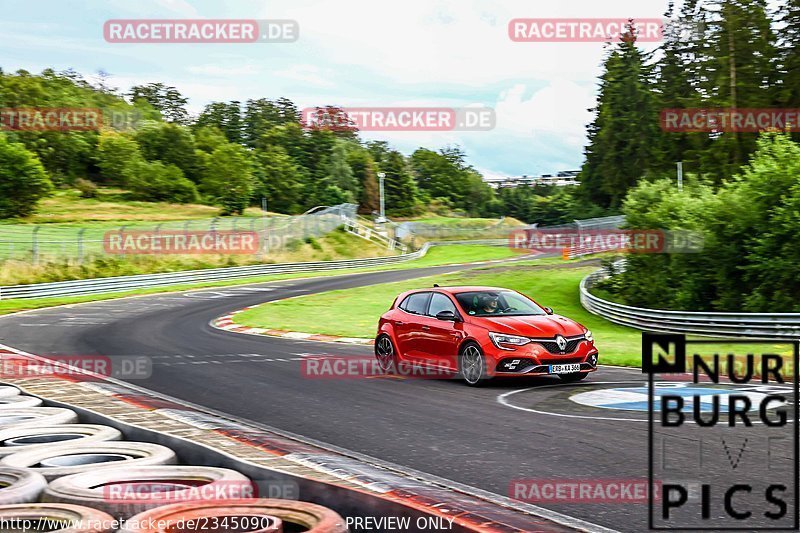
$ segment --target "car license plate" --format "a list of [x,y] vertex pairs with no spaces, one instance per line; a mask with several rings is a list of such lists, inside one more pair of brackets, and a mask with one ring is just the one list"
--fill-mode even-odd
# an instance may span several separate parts
[[558,365],[549,365],[549,373],[553,374],[557,374],[574,373],[580,371],[580,364],[562,364]]

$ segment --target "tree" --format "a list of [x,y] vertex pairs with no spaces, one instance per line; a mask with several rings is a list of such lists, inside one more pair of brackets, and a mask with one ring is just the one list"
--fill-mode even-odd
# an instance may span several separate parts
[[282,146],[272,146],[256,152],[256,168],[254,172],[254,177],[256,183],[253,196],[254,200],[258,200],[262,197],[266,197],[269,202],[269,206],[272,211],[284,213],[296,213],[302,210],[303,176],[302,172]]
[[417,198],[419,193],[408,165],[403,155],[399,152],[391,150],[386,155],[379,169],[385,173],[385,205],[387,213],[398,216],[411,216],[417,211]]
[[242,115],[240,102],[233,101],[229,103],[215,102],[207,105],[195,122],[195,128],[206,126],[213,126],[222,131],[230,142],[240,144],[243,142],[243,132]]
[[228,142],[224,134],[218,129],[212,126],[204,126],[196,129],[194,136],[196,148],[208,153],[212,153],[215,149]]
[[[774,87],[778,87],[778,55],[776,37],[771,27],[765,0],[711,0],[706,7],[708,30],[704,36],[703,56],[701,62],[707,75],[699,81],[700,88],[705,96],[704,107],[721,108],[762,108],[774,106],[777,96]],[[700,154],[700,171],[711,175],[717,184],[738,172],[756,148],[758,133],[724,132],[714,138]]]
[[347,161],[353,172],[354,178],[360,185],[360,192],[358,200],[359,204],[359,212],[363,214],[369,214],[378,210],[380,201],[376,166],[374,161],[368,150],[357,144],[353,143],[348,143],[348,148]]
[[200,170],[195,149],[194,138],[188,128],[177,124],[163,123],[148,121],[136,133],[135,138],[145,159],[149,161],[160,161],[166,164],[171,164],[180,168],[185,176],[195,182],[200,180]]
[[253,172],[249,154],[243,147],[235,144],[230,143],[219,147],[212,153],[207,164],[201,186],[202,191],[210,195],[214,202],[222,206],[222,215],[242,214],[249,203],[253,190]]
[[[782,31],[779,44],[780,64],[780,73],[782,80],[777,97],[779,107],[786,108],[800,108],[800,48],[797,44],[800,40],[800,0],[784,0],[785,4],[781,6],[779,13],[780,20],[784,27]],[[800,140],[800,133],[796,132],[792,135],[795,140]]]
[[150,162],[140,159],[131,164],[128,186],[134,194],[135,198],[147,201],[164,201],[180,203],[191,203],[197,201],[198,197],[197,189],[193,182],[185,178],[182,172],[177,166],[156,161]]
[[347,153],[344,141],[338,141],[333,147],[327,169],[327,175],[326,179],[328,183],[349,194],[349,203],[354,202],[358,194],[358,184],[355,178],[352,170],[347,161]]
[[605,72],[601,76],[599,96],[595,109],[596,117],[588,129],[588,144],[585,150],[586,159],[580,175],[582,190],[589,200],[604,207],[619,207],[626,194],[651,167],[661,159],[654,141],[658,136],[658,115],[649,81],[651,74],[645,65],[643,54],[636,46],[636,31],[632,23],[619,43],[613,46],[604,63]]
[[132,139],[124,135],[112,132],[103,132],[100,136],[97,151],[97,161],[101,177],[109,184],[121,186],[126,186],[131,175],[132,169],[132,164],[142,159],[138,144]]
[[21,217],[26,216],[34,212],[38,201],[51,191],[52,185],[41,163],[36,156],[27,150],[23,144],[9,142],[5,135],[0,134],[0,218]]
[[279,98],[276,102],[263,98],[255,100],[248,100],[245,105],[243,125],[243,139],[247,145],[254,148],[258,146],[259,141],[264,134],[272,128],[286,123],[299,121],[299,112],[294,104],[286,98]]
[[[671,1],[664,18],[675,22],[664,25],[664,39],[661,48],[662,56],[655,66],[657,79],[653,82],[659,109],[680,109],[702,107],[702,93],[699,88],[700,80],[708,77],[710,73],[706,72],[708,65],[701,61],[703,56],[705,20],[708,15],[697,4],[697,0],[689,0],[684,2],[680,12],[675,20],[674,7]],[[686,169],[696,171],[699,167],[699,155],[710,142],[709,135],[701,132],[661,132],[659,142],[661,157],[658,167],[662,172],[672,173],[678,160],[684,162]]]
[[129,96],[134,104],[139,100],[145,101],[155,109],[159,111],[162,117],[168,122],[180,124],[187,124],[189,121],[189,116],[185,107],[189,101],[174,87],[168,86],[161,83],[151,83],[147,84],[134,86],[130,91]]

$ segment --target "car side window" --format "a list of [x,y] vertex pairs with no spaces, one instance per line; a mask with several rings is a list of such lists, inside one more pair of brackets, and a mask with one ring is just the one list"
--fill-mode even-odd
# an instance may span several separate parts
[[448,297],[440,293],[433,293],[427,314],[434,317],[439,313],[443,311],[450,311],[456,314],[456,307]]
[[416,293],[410,295],[401,303],[400,308],[409,313],[424,315],[426,311],[429,298],[432,293],[426,292]]

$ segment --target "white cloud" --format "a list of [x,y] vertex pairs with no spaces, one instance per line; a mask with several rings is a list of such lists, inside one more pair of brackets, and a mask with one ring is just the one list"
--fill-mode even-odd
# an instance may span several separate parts
[[251,76],[261,73],[262,69],[256,65],[250,64],[245,64],[238,66],[226,66],[210,64],[204,65],[193,65],[186,68],[187,71],[193,74],[220,77],[243,76]]
[[335,74],[332,69],[328,68],[323,69],[313,65],[307,64],[302,65],[293,65],[287,69],[274,72],[275,76],[290,80],[297,81],[313,85],[319,87],[334,87],[335,85],[331,80]]

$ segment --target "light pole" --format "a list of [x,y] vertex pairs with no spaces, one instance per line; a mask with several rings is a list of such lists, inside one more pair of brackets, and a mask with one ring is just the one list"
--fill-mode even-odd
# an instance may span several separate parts
[[379,220],[376,222],[383,223],[386,221],[385,212],[385,204],[384,187],[385,173],[380,171],[377,175],[379,179],[380,203],[380,209]]

